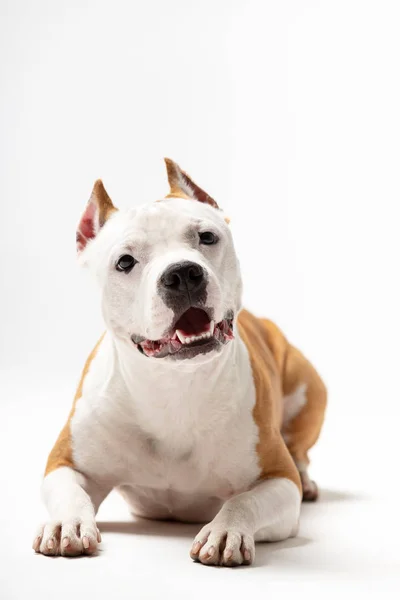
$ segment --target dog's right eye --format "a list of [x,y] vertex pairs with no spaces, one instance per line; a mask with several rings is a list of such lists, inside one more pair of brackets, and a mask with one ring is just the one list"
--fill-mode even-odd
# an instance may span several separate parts
[[122,256],[121,256],[116,264],[116,269],[121,272],[126,272],[126,273],[130,272],[136,263],[137,261],[130,255],[124,255]]

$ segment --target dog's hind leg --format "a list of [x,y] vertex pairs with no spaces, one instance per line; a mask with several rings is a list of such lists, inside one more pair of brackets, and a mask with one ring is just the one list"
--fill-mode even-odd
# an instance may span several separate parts
[[283,402],[283,414],[282,435],[298,469],[301,479],[303,491],[303,501],[315,501],[318,496],[318,487],[310,478],[308,474],[308,468],[309,462],[308,451],[317,441],[322,426],[327,399],[327,392],[325,386],[317,372],[308,360],[303,356],[301,352],[292,346],[288,345],[283,371],[282,384],[284,397]]

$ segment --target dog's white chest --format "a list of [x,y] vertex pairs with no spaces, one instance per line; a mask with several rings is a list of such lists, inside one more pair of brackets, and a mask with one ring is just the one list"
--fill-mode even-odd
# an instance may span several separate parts
[[243,355],[233,366],[237,371],[237,386],[227,384],[233,377],[223,369],[215,378],[211,372],[207,386],[194,372],[187,386],[188,374],[184,374],[184,384],[177,381],[162,381],[162,374],[153,374],[153,380],[147,376],[142,379],[136,377],[133,382],[135,402],[118,376],[108,381],[106,391],[97,382],[104,378],[105,366],[109,363],[106,344],[94,362],[86,380],[83,395],[77,406],[71,425],[75,458],[81,469],[100,479],[111,481],[113,485],[128,488],[131,499],[136,498],[140,504],[146,497],[146,507],[152,502],[171,505],[192,504],[201,500],[203,504],[217,498],[224,499],[246,488],[257,479],[260,470],[256,450],[258,432],[252,413],[255,400],[255,392],[247,355]]
[[252,442],[251,427],[244,427],[244,432],[250,434],[247,439],[237,433],[235,424],[231,423],[232,429],[231,434],[224,432],[223,439],[210,435],[201,439],[192,440],[191,444],[178,446],[175,438],[175,449],[171,452],[172,440],[158,441],[152,439],[150,451],[146,450],[136,456],[140,459],[132,458],[132,468],[128,469],[123,494],[136,513],[149,517],[164,518],[173,517],[183,520],[208,520],[217,511],[222,503],[236,493],[246,490],[257,477],[259,471]]

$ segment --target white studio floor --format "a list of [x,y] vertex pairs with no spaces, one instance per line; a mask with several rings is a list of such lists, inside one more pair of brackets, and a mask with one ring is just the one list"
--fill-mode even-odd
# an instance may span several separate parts
[[[31,548],[33,531],[45,515],[39,496],[41,474],[46,456],[68,409],[67,399],[70,383],[59,395],[60,405],[56,404],[56,385],[49,382],[45,385],[29,387],[12,372],[2,377],[0,411],[1,493],[0,600],[90,598],[140,599],[155,598],[247,598],[254,594],[267,598],[276,592],[280,597],[293,594],[298,598],[336,598],[339,592],[345,598],[352,597],[400,598],[400,563],[399,538],[394,532],[399,520],[398,497],[385,491],[383,482],[377,474],[356,478],[356,487],[352,486],[344,460],[335,470],[327,442],[331,439],[330,429],[326,429],[326,439],[315,451],[315,466],[312,473],[322,489],[321,499],[317,504],[303,505],[300,535],[295,539],[276,544],[257,545],[255,566],[234,569],[212,568],[193,563],[188,556],[192,538],[199,527],[192,525],[132,520],[121,498],[113,493],[100,508],[98,520],[103,537],[100,554],[96,557],[75,559],[49,558],[34,554]],[[324,459],[329,469],[322,469]]]

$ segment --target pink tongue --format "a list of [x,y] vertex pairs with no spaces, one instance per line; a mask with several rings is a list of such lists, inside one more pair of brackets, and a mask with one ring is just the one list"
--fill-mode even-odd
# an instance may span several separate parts
[[210,322],[208,317],[206,313],[202,310],[197,308],[191,308],[184,313],[175,326],[176,329],[181,331],[185,336],[193,335],[197,335],[209,329]]

